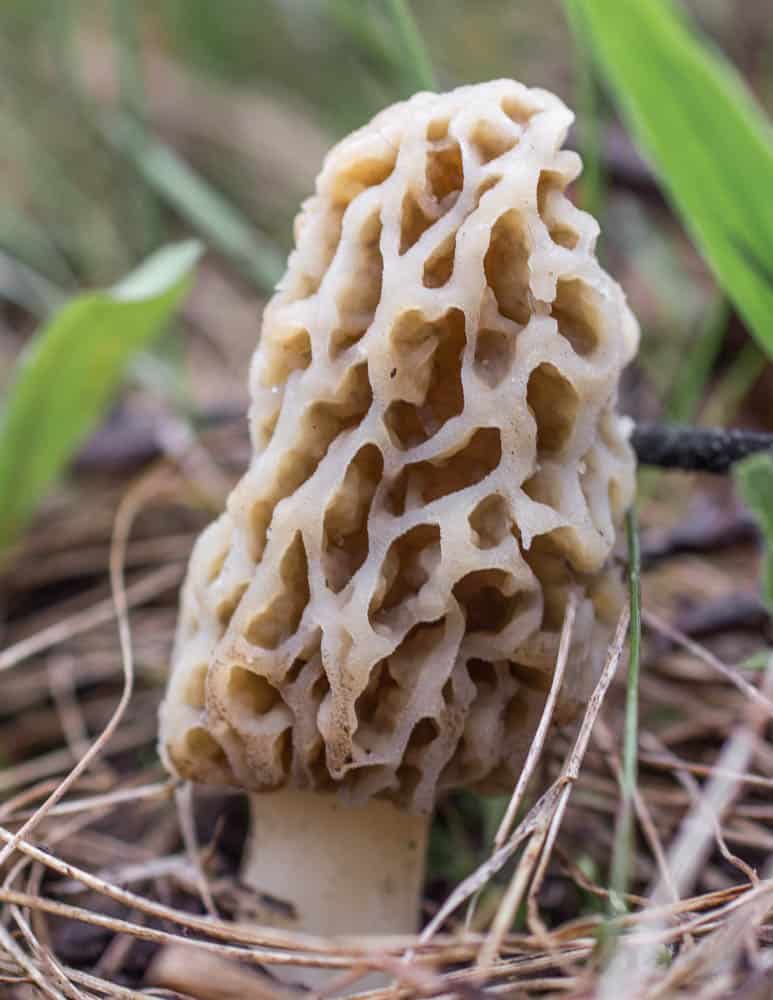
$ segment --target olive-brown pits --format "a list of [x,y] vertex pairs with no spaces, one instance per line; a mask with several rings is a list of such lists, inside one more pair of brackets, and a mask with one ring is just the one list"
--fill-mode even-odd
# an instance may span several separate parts
[[569,719],[592,685],[609,634],[617,592],[610,558],[616,528],[633,492],[634,460],[614,404],[620,373],[635,351],[639,332],[621,291],[595,259],[596,223],[572,204],[564,191],[580,170],[579,157],[560,148],[573,117],[556,97],[507,80],[424,95],[388,109],[332,150],[296,225],[296,246],[280,289],[267,307],[251,371],[253,459],[222,515],[200,538],[191,562],[162,722],[162,751],[176,773],[197,780],[231,781],[255,792],[282,785],[341,791],[351,800],[381,795],[420,812],[431,809],[438,790],[465,785],[488,789],[516,779],[550,684],[563,613],[571,587],[580,591],[572,655],[557,715]]

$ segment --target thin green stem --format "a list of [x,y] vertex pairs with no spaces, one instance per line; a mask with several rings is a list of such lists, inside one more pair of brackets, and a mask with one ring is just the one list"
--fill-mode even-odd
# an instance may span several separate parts
[[403,55],[402,64],[405,86],[412,92],[419,90],[432,90],[436,88],[435,78],[430,58],[421,34],[406,0],[386,0],[386,8],[395,30],[400,50]]
[[614,840],[611,879],[611,887],[613,891],[613,905],[621,906],[628,888],[632,865],[634,822],[634,799],[637,783],[638,716],[641,631],[641,598],[640,575],[641,563],[637,513],[633,505],[626,515],[626,528],[629,563],[628,576],[631,612],[629,632],[629,661],[627,682],[622,768],[621,807]]

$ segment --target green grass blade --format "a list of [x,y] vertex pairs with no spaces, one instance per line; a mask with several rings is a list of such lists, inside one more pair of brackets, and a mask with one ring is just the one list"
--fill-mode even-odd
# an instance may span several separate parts
[[0,202],[0,247],[7,253],[38,272],[49,281],[64,288],[74,286],[77,280],[66,257],[55,243],[45,226],[39,224],[23,208]]
[[145,96],[141,65],[142,42],[137,7],[132,3],[127,3],[123,0],[110,0],[110,17],[116,52],[116,58],[122,105],[139,120],[144,122],[145,112]]
[[725,297],[721,296],[709,306],[707,317],[687,343],[688,351],[674,367],[674,375],[664,404],[664,416],[668,423],[692,423],[696,417],[724,338],[729,317],[729,307]]
[[[141,21],[138,6],[125,0],[111,0],[110,15],[120,89],[122,108],[131,115],[144,138],[147,134],[146,100],[143,70]],[[134,182],[139,186],[138,198],[142,216],[141,220],[144,233],[144,245],[150,248],[161,242],[161,221],[154,192],[138,179]]]
[[773,612],[773,453],[760,453],[750,457],[735,465],[733,471],[738,488],[745,502],[755,515],[762,531],[766,548],[763,567],[762,586],[763,597],[769,607]]
[[61,289],[23,262],[13,257],[0,248],[0,297],[21,307],[40,319],[47,318],[52,309],[64,299]]
[[621,3],[617,0],[584,0],[581,8],[596,53],[633,134],[658,173],[671,200],[709,262],[723,288],[766,351],[773,354],[773,268],[773,197],[773,140],[768,122],[731,66],[720,55],[699,42],[669,0],[639,0],[635,3]]
[[746,397],[762,374],[767,366],[768,358],[765,352],[758,346],[757,342],[750,339],[744,345],[741,350],[724,369],[723,375],[714,388],[702,408],[700,422],[706,426],[727,426],[731,424]]
[[77,447],[98,422],[114,394],[128,360],[162,328],[187,293],[201,248],[197,242],[189,241],[160,250],[111,290],[80,295],[61,308],[44,329],[35,336],[18,362],[0,421],[0,547],[6,546],[28,518],[52,481],[58,476]]
[[587,26],[582,16],[581,7],[582,0],[565,0],[567,18],[575,41],[577,130],[579,141],[579,148],[583,161],[583,172],[578,183],[580,206],[601,221],[605,203],[605,178],[603,158],[603,144],[601,122],[597,105],[598,88],[593,63],[587,44]]
[[635,508],[631,508],[626,515],[626,527],[629,563],[628,575],[631,610],[629,631],[630,643],[627,683],[622,768],[622,803],[614,838],[611,877],[610,881],[614,901],[621,906],[628,890],[633,853],[634,817],[634,797],[637,785],[638,716],[641,630],[641,561],[637,514]]
[[[111,203],[95,200],[88,192],[88,185],[75,173],[57,148],[40,142],[33,122],[22,113],[11,113],[0,103],[0,133],[3,138],[4,155],[11,158],[12,162],[24,163],[34,209],[27,209],[29,222],[36,217],[41,220],[41,229],[49,242],[59,248],[77,276],[109,271],[111,275],[125,270],[130,264],[125,256],[122,234]],[[3,246],[16,257],[20,255],[10,237],[3,237]],[[13,210],[6,191],[0,211],[4,213]],[[79,225],[66,225],[64,221],[77,217]],[[68,212],[62,213],[61,206],[66,206]]]
[[383,71],[390,73],[397,67],[402,68],[402,55],[397,51],[392,38],[383,32],[383,25],[373,17],[373,13],[362,0],[328,0],[327,7],[331,17],[339,29],[346,33],[356,47],[371,59]]
[[134,165],[147,184],[188,221],[198,233],[238,266],[244,275],[263,291],[272,291],[284,270],[284,258],[274,245],[245,220],[221,193],[211,186],[168,146],[155,138],[146,135],[130,115],[111,117],[104,127],[108,138]]
[[394,29],[399,49],[403,54],[403,74],[407,96],[416,91],[435,89],[436,85],[433,69],[426,47],[408,4],[408,0],[386,0],[386,8]]

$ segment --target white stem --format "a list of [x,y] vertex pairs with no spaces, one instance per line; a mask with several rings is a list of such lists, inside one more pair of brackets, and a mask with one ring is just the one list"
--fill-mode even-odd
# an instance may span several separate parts
[[291,904],[297,917],[287,925],[299,930],[325,935],[398,934],[412,933],[417,929],[429,818],[403,812],[389,802],[374,800],[362,806],[348,806],[333,795],[287,790],[251,797],[252,829],[243,864],[242,879],[250,887]]

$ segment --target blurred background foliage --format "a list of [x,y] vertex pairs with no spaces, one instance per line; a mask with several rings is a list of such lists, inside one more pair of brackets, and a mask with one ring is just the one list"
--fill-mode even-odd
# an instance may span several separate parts
[[[220,253],[208,266],[239,301],[267,292],[291,243],[291,220],[332,141],[414,87],[386,0],[165,0],[5,0],[0,7],[0,177],[0,296],[24,315],[3,326],[0,372],[7,370],[23,336],[65,296],[83,286],[108,285],[158,245],[194,232]],[[587,164],[593,180],[579,192],[603,218],[602,254],[628,293],[646,331],[641,359],[644,411],[690,417],[684,398],[699,397],[713,421],[729,421],[762,370],[760,352],[746,341],[680,227],[675,224],[583,55],[578,55],[560,0],[415,1],[414,10],[441,86],[506,75],[553,89],[578,110],[578,138],[592,134],[598,141],[599,161]],[[773,47],[769,4],[755,0],[693,0],[687,7],[706,36],[731,56],[765,110],[773,105]],[[720,355],[724,376],[707,399],[694,385],[682,386],[676,361],[701,338],[708,353],[703,370]],[[732,158],[733,150],[717,149],[717,156]]]
[[[373,112],[406,92],[399,77],[400,53],[382,0],[223,0],[216,4],[201,0],[5,0],[1,7],[3,166],[9,203],[0,233],[3,244],[25,245],[56,277],[108,282],[164,231],[146,227],[153,211],[136,211],[153,197],[132,184],[125,160],[102,137],[94,113],[113,103],[119,88],[123,104],[171,140],[240,208],[286,250],[289,243],[288,220],[317,170],[316,158],[329,141],[364,122]],[[577,104],[576,59],[559,0],[540,2],[418,0],[414,7],[441,84],[447,85],[512,74],[534,85],[551,87],[572,104]],[[764,3],[723,0],[696,0],[692,6],[701,26],[739,60],[764,106],[773,102],[769,16]],[[252,128],[233,135],[215,112],[231,99],[231,121],[252,119]],[[79,271],[72,275],[44,249],[58,237]],[[272,171],[291,132],[296,140],[285,153],[297,165],[286,177]],[[34,218],[26,226],[14,217],[13,207]],[[197,108],[195,97],[202,93],[207,97]]]

